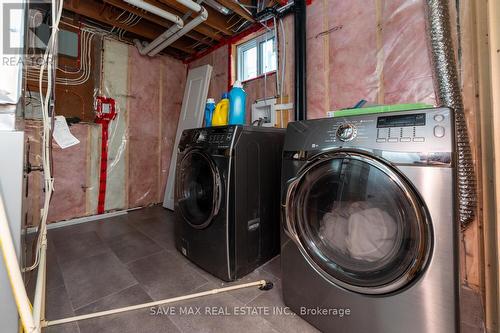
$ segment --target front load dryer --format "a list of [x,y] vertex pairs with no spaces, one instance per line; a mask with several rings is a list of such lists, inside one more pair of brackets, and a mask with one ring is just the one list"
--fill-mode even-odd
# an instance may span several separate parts
[[175,236],[177,249],[185,256],[204,270],[225,281],[232,281],[247,274],[279,253],[280,215],[280,183],[281,157],[285,130],[270,128],[243,126],[227,126],[185,130],[180,140],[177,161],[175,191]]
[[288,126],[284,148],[282,178],[282,229],[281,252],[283,292],[285,302],[293,311],[324,332],[420,333],[457,332],[459,328],[458,310],[457,223],[455,216],[455,154],[453,112],[446,108],[408,111],[313,120],[292,123]]

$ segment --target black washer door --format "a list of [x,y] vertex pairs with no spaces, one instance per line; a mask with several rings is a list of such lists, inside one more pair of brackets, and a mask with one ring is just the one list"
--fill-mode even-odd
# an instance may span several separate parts
[[220,205],[220,194],[221,187],[219,174],[212,160],[204,153],[198,150],[190,150],[183,158],[180,164],[180,173],[176,183],[178,202],[178,207],[186,222],[195,228],[201,229],[209,225],[213,218],[218,212]]
[[381,294],[395,291],[409,283],[424,266],[430,253],[432,240],[430,221],[417,193],[404,177],[387,164],[380,160],[362,153],[342,151],[323,155],[311,162],[291,184],[288,190],[286,209],[287,232],[298,244],[303,254],[313,266],[329,280],[347,289],[361,293],[372,294]]

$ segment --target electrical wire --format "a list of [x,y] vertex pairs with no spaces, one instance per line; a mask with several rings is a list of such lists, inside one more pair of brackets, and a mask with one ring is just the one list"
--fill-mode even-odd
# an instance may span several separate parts
[[[68,71],[62,68],[58,67],[57,70],[63,73],[68,74],[76,74],[81,73],[79,77],[75,78],[61,77],[56,77],[56,83],[60,84],[71,85],[80,85],[88,81],[90,77],[92,66],[92,58],[91,54],[92,48],[92,44],[95,33],[86,30],[82,30],[82,46],[80,56],[81,62],[79,71]],[[36,73],[40,67],[38,66],[33,66],[34,68],[27,68],[27,75],[28,79],[35,81],[37,77]],[[43,78],[43,83],[47,83],[47,78]]]
[[[42,247],[46,242],[46,226],[50,202],[54,188],[54,180],[52,176],[51,155],[52,123],[54,118],[50,115],[54,113],[49,110],[49,105],[52,95],[52,78],[55,74],[53,63],[55,60],[54,56],[56,49],[57,36],[59,29],[59,24],[61,19],[63,6],[63,0],[59,1],[59,7],[56,0],[52,0],[52,6],[53,24],[50,38],[45,51],[42,63],[40,67],[39,84],[39,91],[41,102],[43,126],[43,137],[42,160],[45,190],[44,203],[38,231],[37,248],[33,265],[23,269],[24,272],[32,270],[36,268],[40,261],[40,256]],[[43,90],[43,79],[45,70],[47,70],[47,82],[45,96]]]

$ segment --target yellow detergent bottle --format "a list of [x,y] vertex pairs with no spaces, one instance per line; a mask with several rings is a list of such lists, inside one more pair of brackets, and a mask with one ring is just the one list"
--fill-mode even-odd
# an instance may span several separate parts
[[227,93],[223,93],[221,101],[220,100],[217,104],[214,112],[212,118],[212,126],[223,126],[228,124],[229,105],[229,101]]

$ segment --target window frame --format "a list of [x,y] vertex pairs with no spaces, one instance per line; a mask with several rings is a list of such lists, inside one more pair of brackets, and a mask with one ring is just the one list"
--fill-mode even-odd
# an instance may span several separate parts
[[[254,79],[266,74],[272,73],[276,71],[276,69],[268,71],[264,71],[263,64],[263,43],[269,40],[274,40],[273,49],[275,49],[275,35],[273,30],[271,30],[236,46],[237,80],[244,82]],[[244,66],[243,59],[243,53],[255,47],[257,50],[257,76],[243,79]],[[275,60],[277,65],[277,51]]]

